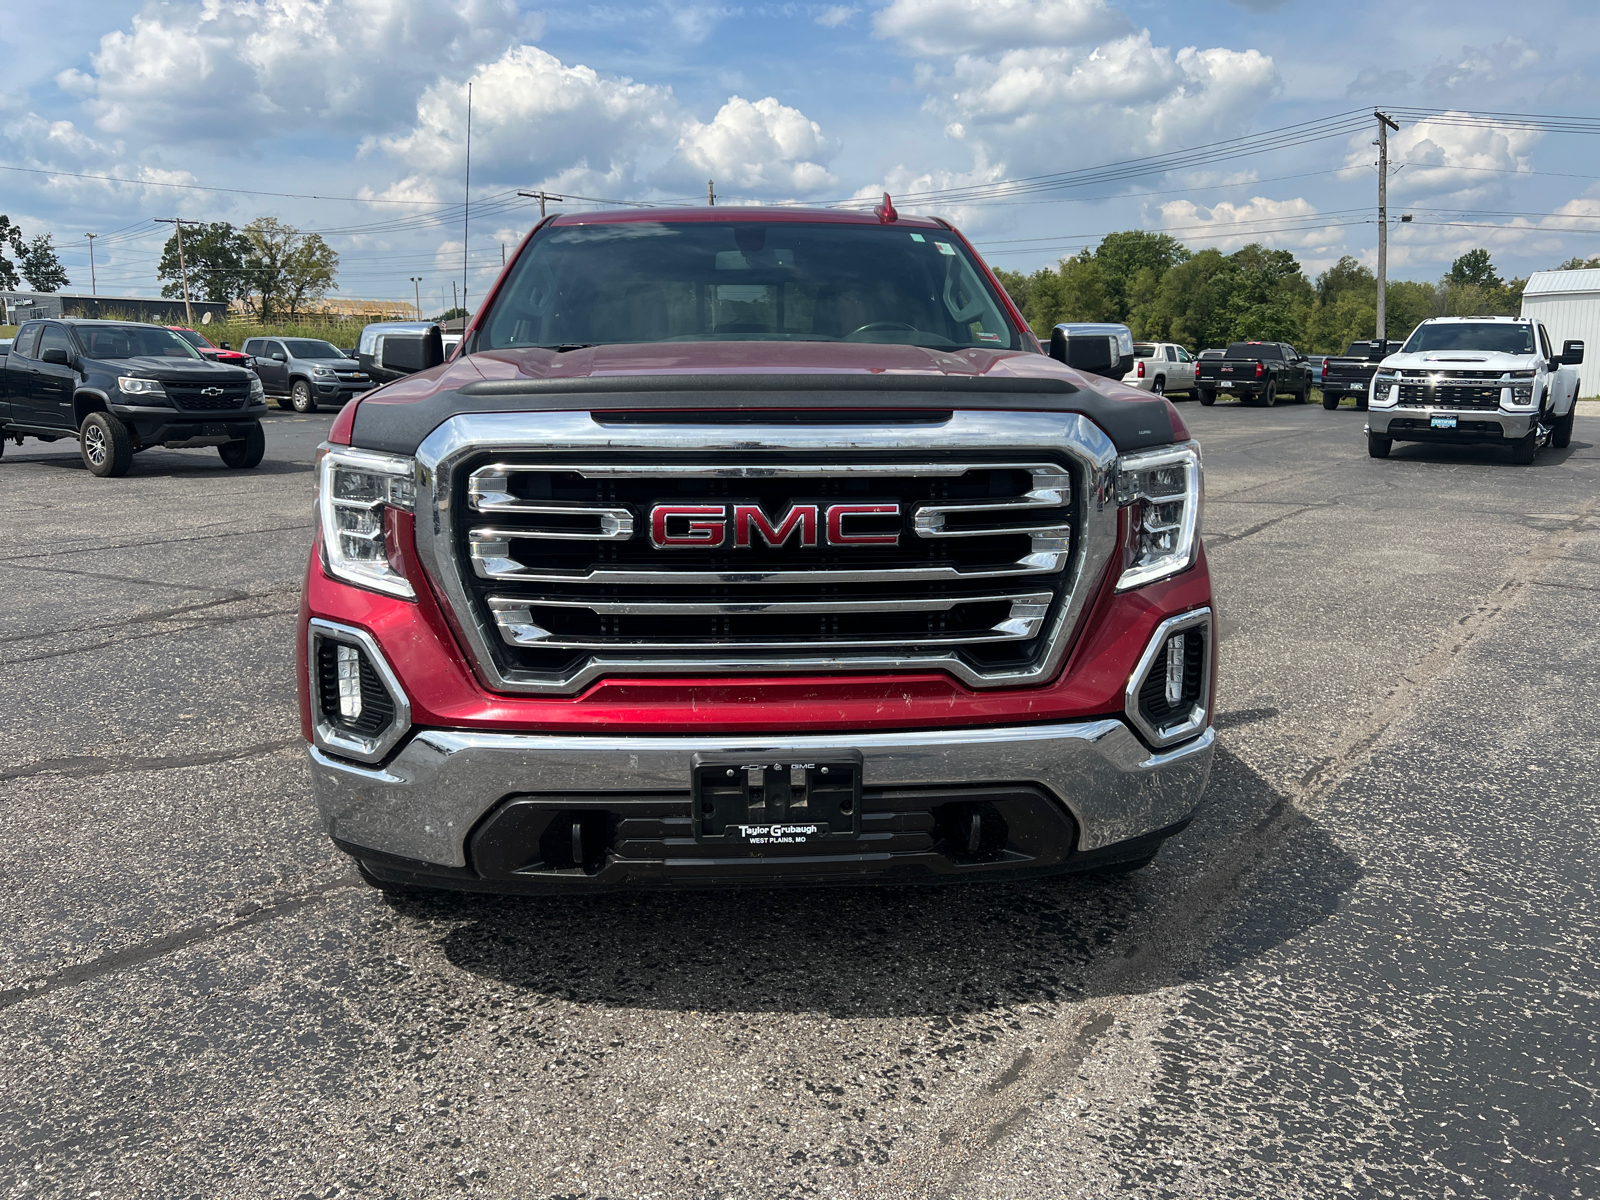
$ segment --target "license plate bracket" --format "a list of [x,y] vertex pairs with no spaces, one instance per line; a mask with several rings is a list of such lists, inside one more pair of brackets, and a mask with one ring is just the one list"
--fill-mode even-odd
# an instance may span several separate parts
[[859,839],[861,826],[862,762],[860,754],[832,752],[823,759],[756,753],[741,755],[695,755],[691,770],[692,821],[695,839],[699,843],[763,848]]
[[1456,429],[1458,426],[1458,418],[1453,415],[1445,416],[1435,415],[1431,417],[1430,426],[1437,429]]

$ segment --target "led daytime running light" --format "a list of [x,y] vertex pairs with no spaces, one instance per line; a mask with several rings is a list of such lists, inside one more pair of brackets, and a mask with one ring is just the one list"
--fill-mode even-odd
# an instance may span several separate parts
[[1120,592],[1165,579],[1191,567],[1197,561],[1203,488],[1202,464],[1198,443],[1190,442],[1174,447],[1122,456],[1117,465],[1117,499],[1120,506],[1134,508],[1137,522],[1133,535],[1132,559],[1119,578],[1117,588]]
[[415,461],[410,458],[324,445],[318,467],[318,507],[326,566],[329,574],[346,582],[406,599],[415,599],[414,586],[391,560],[386,540],[386,508],[413,511],[415,499]]

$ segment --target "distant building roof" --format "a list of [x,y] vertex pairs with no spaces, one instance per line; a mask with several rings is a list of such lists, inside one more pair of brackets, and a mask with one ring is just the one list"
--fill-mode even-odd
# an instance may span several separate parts
[[1600,292],[1600,268],[1532,272],[1524,290],[1524,296],[1567,293]]

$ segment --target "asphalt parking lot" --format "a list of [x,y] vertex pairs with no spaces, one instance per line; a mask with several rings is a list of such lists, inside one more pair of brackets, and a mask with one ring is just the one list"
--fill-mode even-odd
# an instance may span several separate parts
[[1207,455],[1206,533],[1222,620],[1218,761],[1203,817],[1133,878],[936,889],[617,896],[567,901],[451,897],[390,901],[363,887],[316,827],[294,707],[293,624],[311,521],[311,457],[332,416],[271,415],[264,466],[232,473],[209,451],[150,452],[120,481],[89,477],[70,444],[9,446],[0,462],[0,687],[8,735],[0,752],[0,1196],[142,1197],[894,1198],[1151,1197],[1590,1197],[1600,1194],[1596,849],[1600,826],[1600,415],[1580,415],[1572,445],[1519,468],[1503,450],[1398,447],[1387,462],[1368,459],[1355,411],[1180,406]]

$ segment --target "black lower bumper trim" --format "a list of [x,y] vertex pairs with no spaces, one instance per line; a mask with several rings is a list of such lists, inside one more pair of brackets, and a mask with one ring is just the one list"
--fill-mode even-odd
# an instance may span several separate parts
[[1015,881],[1088,871],[1146,859],[1189,824],[1194,815],[1144,836],[1086,852],[1076,850],[1076,822],[1057,800],[1035,787],[866,790],[860,843],[781,847],[779,851],[708,845],[694,840],[686,799],[675,795],[512,797],[488,814],[469,838],[469,866],[456,868],[409,860],[334,839],[337,847],[358,860],[371,881],[381,886],[508,894],[555,895],[634,890],[690,890],[732,888],[927,885],[979,880]]

